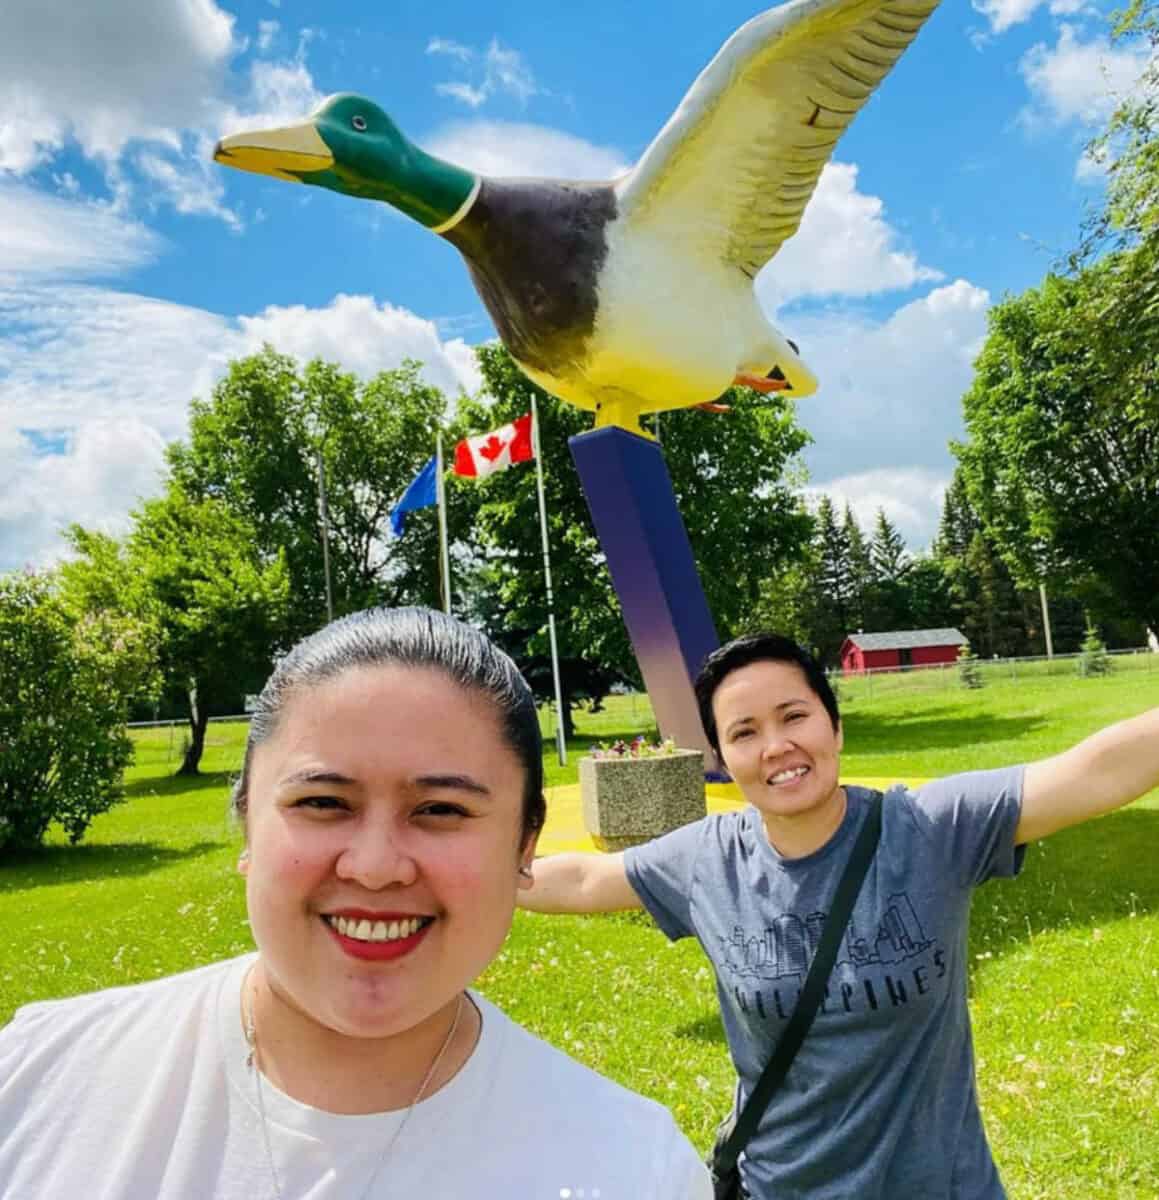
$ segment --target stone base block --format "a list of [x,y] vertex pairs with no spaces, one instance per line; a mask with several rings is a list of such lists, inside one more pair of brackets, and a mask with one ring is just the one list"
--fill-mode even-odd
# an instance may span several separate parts
[[601,850],[614,851],[645,842],[706,815],[703,756],[700,750],[678,750],[671,754],[648,758],[581,758],[579,766],[583,818],[586,831]]

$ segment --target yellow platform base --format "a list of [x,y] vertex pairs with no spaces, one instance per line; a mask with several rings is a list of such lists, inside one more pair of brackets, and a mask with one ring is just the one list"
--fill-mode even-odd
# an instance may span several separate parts
[[[537,856],[572,851],[599,853],[598,849],[586,832],[583,825],[579,783],[547,789],[547,821],[539,840]],[[743,807],[745,803],[736,784],[706,784],[707,806],[709,813],[734,811]],[[920,786],[929,780],[915,778],[906,780],[871,778],[845,779],[844,783],[885,790],[899,782],[903,782],[911,788]]]

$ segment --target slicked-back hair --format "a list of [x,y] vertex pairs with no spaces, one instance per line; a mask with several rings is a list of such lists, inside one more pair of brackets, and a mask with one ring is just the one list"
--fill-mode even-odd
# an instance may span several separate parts
[[730,674],[754,662],[765,661],[788,663],[800,669],[810,689],[822,703],[830,718],[834,731],[838,730],[840,719],[837,698],[822,668],[811,654],[791,639],[773,632],[759,632],[740,636],[714,651],[705,659],[694,684],[701,722],[711,747],[718,755],[720,751],[718,731],[712,705],[715,692]]
[[[352,670],[385,666],[425,668],[442,672],[453,682],[488,699],[495,706],[504,739],[524,768],[521,844],[543,827],[546,816],[541,736],[534,696],[513,661],[481,632],[443,613],[419,607],[369,609],[339,619],[302,640],[279,662],[260,695],[252,716],[241,775],[234,785],[231,801],[233,812],[243,823],[248,806],[253,751],[275,734],[288,702],[295,696]],[[384,724],[389,727],[389,715],[384,713]]]

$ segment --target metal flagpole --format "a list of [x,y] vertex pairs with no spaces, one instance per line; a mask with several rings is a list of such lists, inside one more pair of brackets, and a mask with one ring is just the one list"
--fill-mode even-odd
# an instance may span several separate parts
[[316,451],[316,462],[319,493],[318,500],[322,537],[327,617],[328,623],[334,620],[333,611],[331,575],[329,555],[329,518],[325,484],[324,460],[320,445]]
[[536,466],[538,501],[541,529],[544,572],[548,613],[549,636],[556,707],[556,741],[558,759],[561,766],[567,765],[567,753],[565,740],[562,695],[555,624],[553,592],[551,578],[542,457],[540,444],[538,414],[534,392],[532,398],[532,423],[533,449]]
[[440,554],[440,570],[443,605],[444,613],[451,614],[451,588],[444,484],[442,435],[440,430],[437,435],[436,458],[436,492],[438,515]]

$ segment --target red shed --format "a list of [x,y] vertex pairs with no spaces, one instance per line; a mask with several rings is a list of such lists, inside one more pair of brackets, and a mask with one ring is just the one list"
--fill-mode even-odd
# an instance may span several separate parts
[[968,641],[956,628],[851,634],[845,640],[841,649],[842,674],[859,674],[871,669],[887,669],[900,670],[956,662],[959,648]]

